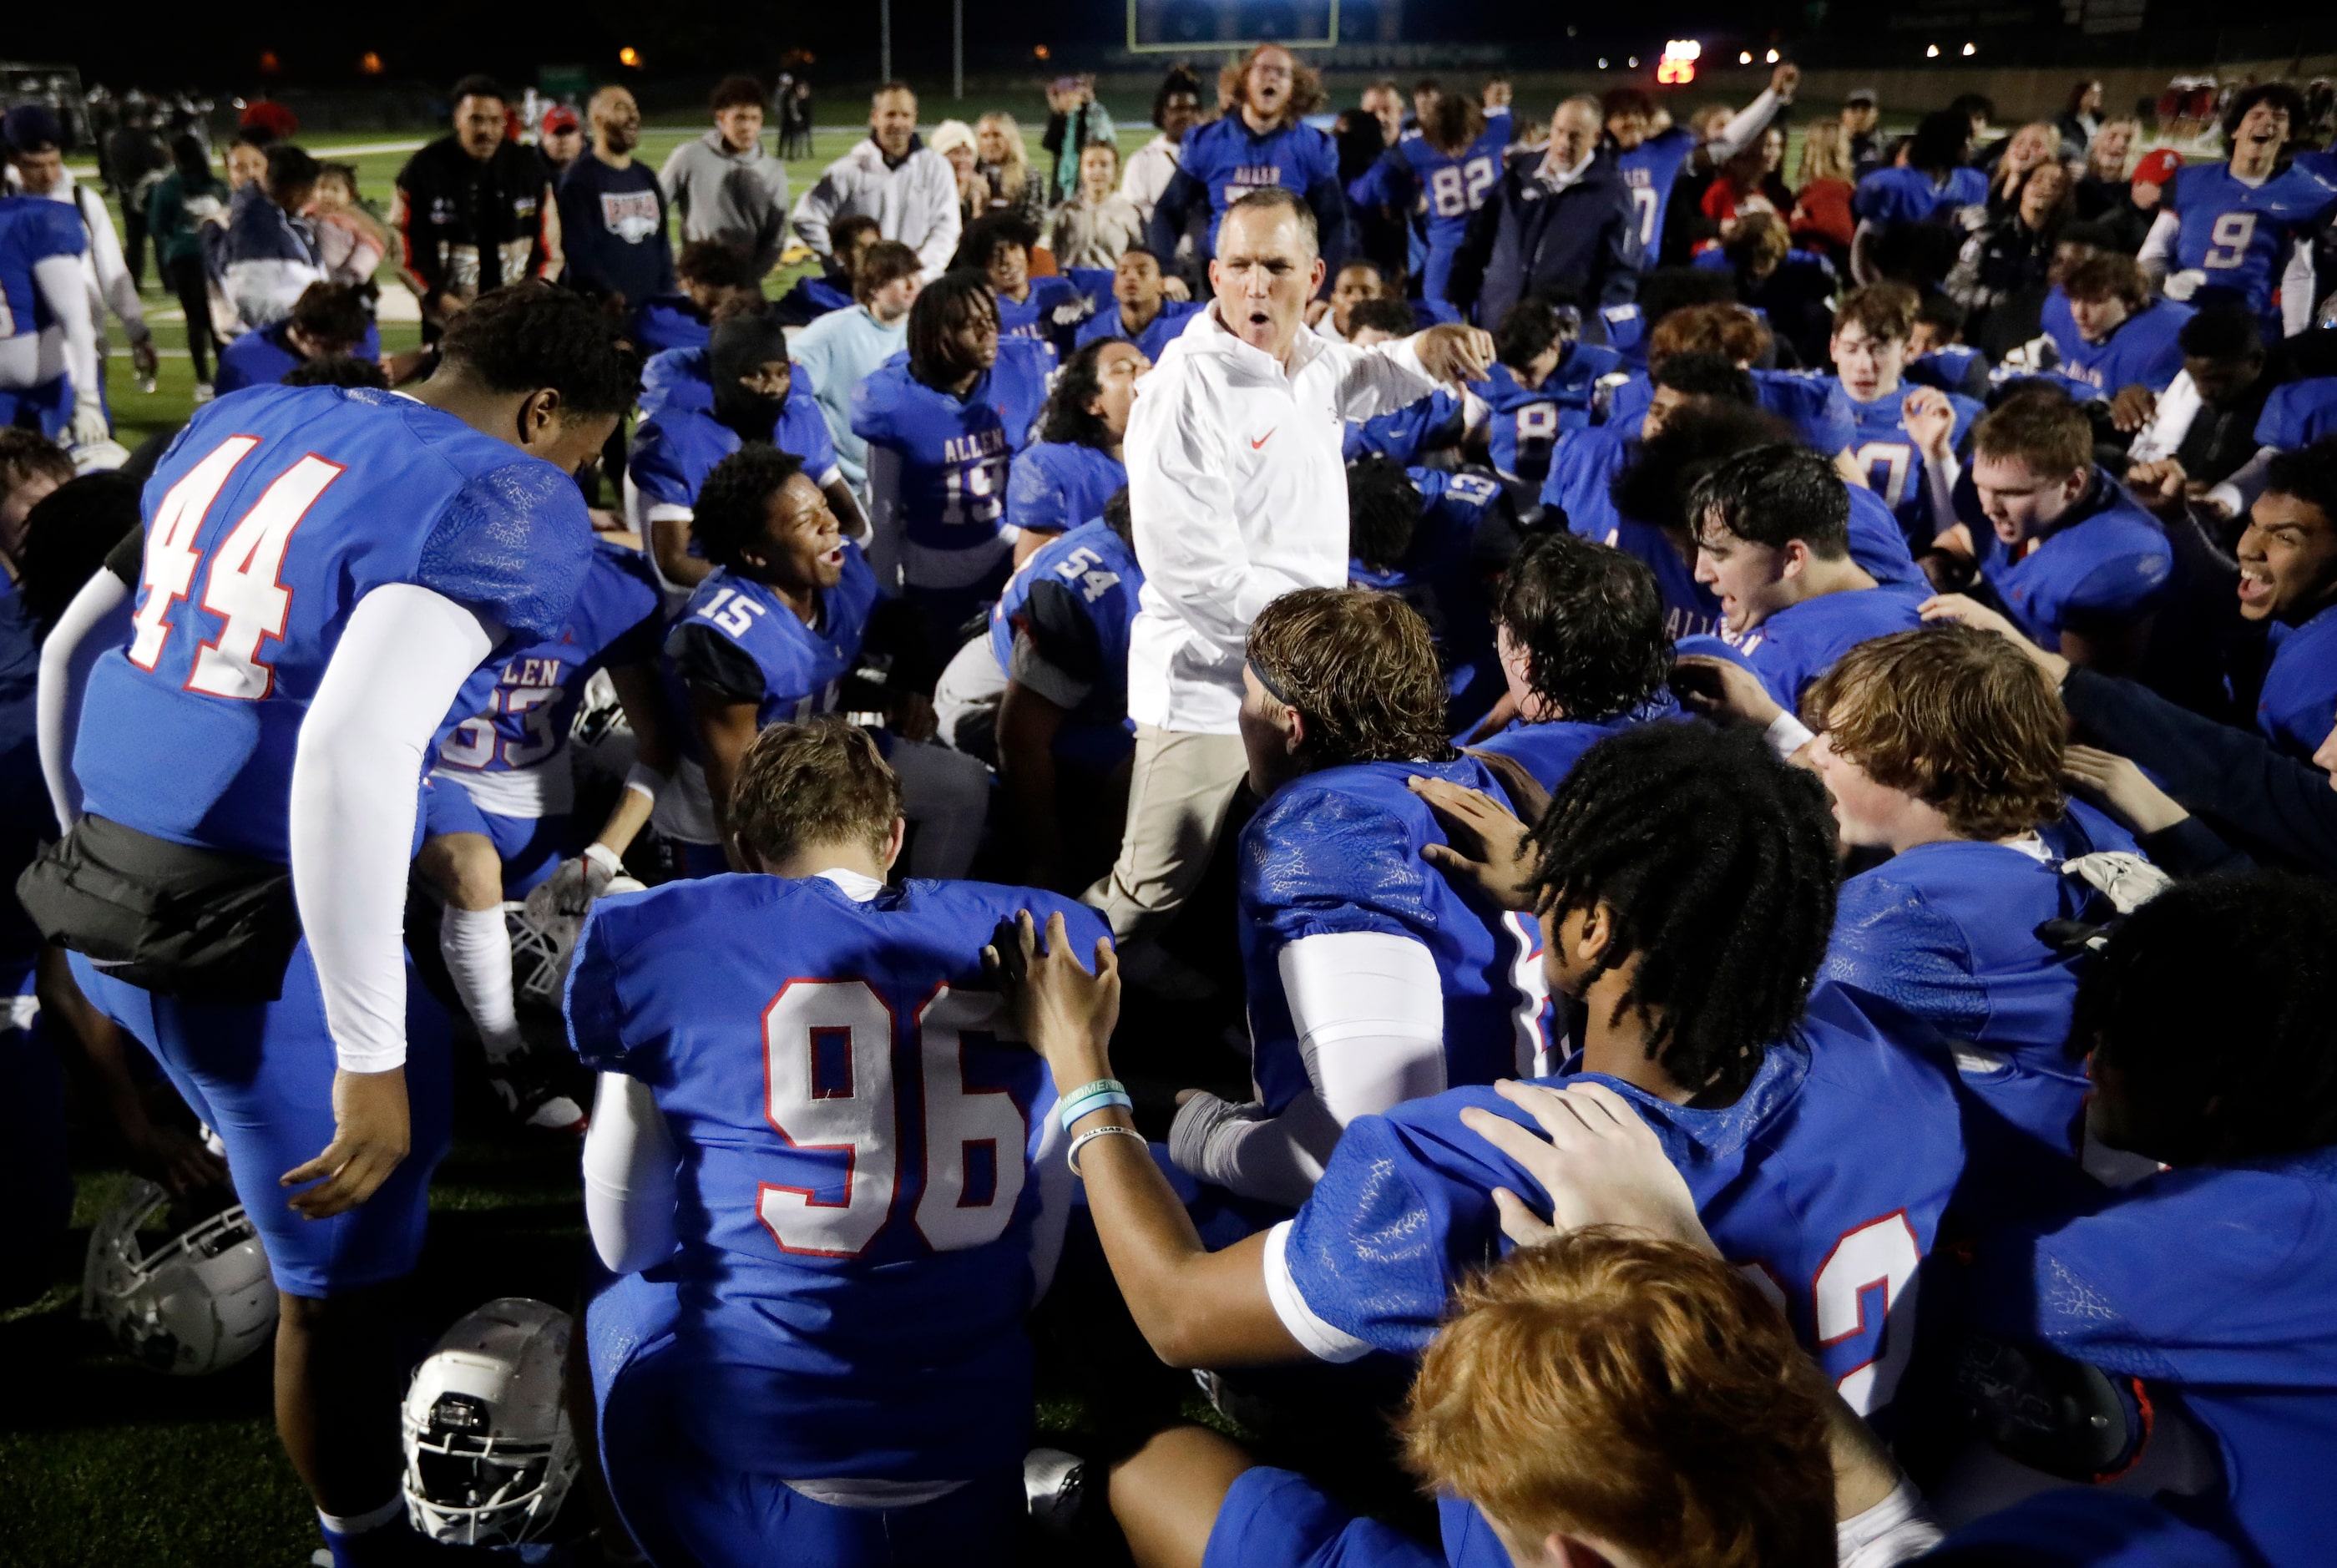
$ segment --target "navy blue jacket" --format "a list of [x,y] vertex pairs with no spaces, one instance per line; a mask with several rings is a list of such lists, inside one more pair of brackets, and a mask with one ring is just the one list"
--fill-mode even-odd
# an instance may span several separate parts
[[1628,302],[1637,296],[1638,251],[1631,197],[1609,152],[1602,149],[1579,181],[1554,195],[1537,177],[1538,162],[1529,161],[1507,170],[1474,216],[1453,263],[1445,298],[1481,327],[1496,328],[1508,309],[1530,293],[1559,284],[1577,293],[1588,317],[1595,308]]

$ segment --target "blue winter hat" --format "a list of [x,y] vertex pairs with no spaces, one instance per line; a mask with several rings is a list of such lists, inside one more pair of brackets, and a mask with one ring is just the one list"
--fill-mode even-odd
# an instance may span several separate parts
[[0,121],[0,139],[11,152],[26,152],[54,148],[63,150],[68,143],[62,122],[51,108],[38,103],[25,103],[10,108]]

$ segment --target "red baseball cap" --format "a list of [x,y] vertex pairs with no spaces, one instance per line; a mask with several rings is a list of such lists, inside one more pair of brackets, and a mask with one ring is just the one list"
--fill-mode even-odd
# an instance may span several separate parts
[[2177,171],[2184,167],[2184,160],[2180,154],[2170,149],[2162,148],[2149,152],[2139,161],[2132,176],[2133,181],[2163,186],[2170,182]]
[[544,113],[541,126],[543,133],[547,135],[574,131],[580,128],[580,119],[575,110],[565,105],[555,105]]

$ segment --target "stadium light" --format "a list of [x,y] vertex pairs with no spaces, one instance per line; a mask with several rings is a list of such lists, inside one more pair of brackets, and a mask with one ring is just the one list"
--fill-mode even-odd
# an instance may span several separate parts
[[358,65],[361,74],[368,75],[379,75],[383,74],[384,68],[382,58],[377,52],[368,50],[362,54]]
[[1701,45],[1697,40],[1675,40],[1667,41],[1655,74],[1657,83],[1673,85],[1688,84],[1696,79],[1697,61],[1700,58]]
[[1776,48],[1772,48],[1767,51],[1765,57],[1766,63],[1773,64],[1778,64],[1780,60],[1780,53]]
[[630,46],[621,46],[617,56],[621,64],[627,67],[638,69],[641,64],[641,55],[636,48]]
[[1968,42],[1963,44],[1961,53],[1964,57],[1970,57],[1976,54],[1976,44]]
[[1635,69],[1638,67],[1639,61],[1638,56],[1632,55],[1628,58],[1628,67]]
[[1607,58],[1601,57],[1598,62],[1598,68],[1602,71],[1609,68],[1609,62]]
[[1752,54],[1748,51],[1741,51],[1738,59],[1738,64],[1743,65],[1750,65],[1753,61]]
[[1940,50],[1938,44],[1934,44],[1927,46],[1926,58],[1937,58],[1940,54]]

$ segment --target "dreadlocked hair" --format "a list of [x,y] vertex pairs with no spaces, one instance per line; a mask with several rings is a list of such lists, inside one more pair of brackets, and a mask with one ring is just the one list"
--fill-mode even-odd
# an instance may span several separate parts
[[1667,721],[1636,727],[1591,747],[1565,781],[1536,832],[1542,928],[1554,933],[1568,913],[1607,906],[1614,929],[1593,978],[1636,958],[1638,966],[1609,1022],[1635,1011],[1648,1025],[1648,1054],[1677,1083],[1698,1093],[1735,1097],[1753,1081],[1769,1045],[1795,1024],[1828,944],[1836,896],[1836,834],[1824,788],[1814,774],[1777,760],[1756,729]]
[[2337,1144],[2337,1050],[2332,1050],[2332,1017],[2337,1017],[2337,890],[2322,881],[2287,873],[2263,871],[2178,883],[2124,919],[2081,977],[2072,1014],[2068,1053],[2117,1069],[2137,1125],[2152,1131],[2152,1148],[2134,1150],[2169,1164],[2227,1163]]

